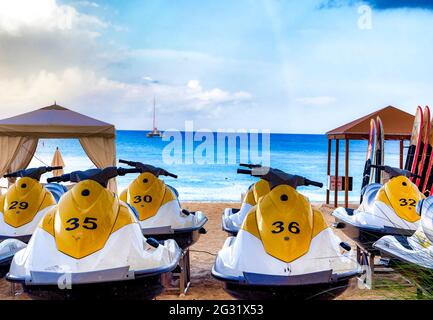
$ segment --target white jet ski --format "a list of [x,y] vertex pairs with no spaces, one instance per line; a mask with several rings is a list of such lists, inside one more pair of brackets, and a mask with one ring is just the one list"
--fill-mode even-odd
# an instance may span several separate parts
[[383,257],[391,258],[390,265],[399,271],[414,278],[421,284],[422,288],[431,293],[433,292],[433,205],[433,195],[427,198],[419,201],[417,208],[417,212],[421,217],[421,222],[419,228],[412,236],[408,237],[400,235],[392,235],[385,236],[376,241],[373,246],[380,251]]
[[[257,203],[259,199],[270,191],[269,184],[266,180],[261,179],[249,187],[247,192],[243,199],[240,209],[232,208],[226,208],[222,216],[222,229],[229,234],[235,236],[238,232],[245,218],[248,213]],[[257,168],[261,168],[261,165],[249,164],[240,164],[240,166],[245,167],[250,169]]]
[[339,239],[327,225],[321,212],[313,208],[308,199],[295,189],[299,186],[311,186],[323,187],[322,183],[314,182],[302,177],[285,173],[277,169],[265,168],[254,168],[250,170],[239,169],[238,172],[253,175],[269,182],[271,191],[260,199],[256,207],[249,212],[236,237],[229,237],[217,257],[211,273],[215,278],[224,282],[226,291],[234,297],[241,299],[304,298],[333,298],[347,288],[349,280],[359,275],[361,269],[351,251],[351,247]]
[[335,218],[335,227],[342,230],[345,234],[355,241],[360,247],[368,251],[374,250],[372,246],[375,241],[385,235],[411,235],[418,229],[420,216],[416,212],[416,206],[418,202],[425,197],[414,183],[408,178],[417,176],[409,171],[387,166],[376,166],[372,165],[372,167],[385,172],[389,175],[390,180],[383,185],[376,183],[367,185],[362,191],[362,203],[357,210],[339,207],[332,214]]
[[61,198],[58,204],[48,211],[33,235],[27,247],[15,254],[9,272],[6,277],[8,281],[21,283],[27,293],[44,297],[56,297],[69,298],[84,297],[91,298],[106,297],[113,298],[122,297],[151,299],[162,291],[161,278],[162,274],[173,270],[179,262],[181,251],[174,240],[167,240],[161,243],[151,238],[144,238],[139,225],[132,210],[115,195],[106,188],[109,180],[119,175],[141,172],[137,169],[129,169],[110,167],[103,169],[95,169],[74,172],[57,177],[46,179],[50,182],[73,182],[78,183]]
[[5,175],[4,178],[18,178],[18,180],[9,187],[6,193],[0,196],[0,277],[2,277],[8,272],[10,264],[15,253],[25,247],[30,238],[40,221],[49,210],[58,202],[60,198],[67,190],[64,186],[57,184],[51,184],[41,185],[40,180],[41,176],[46,173],[63,168],[61,167],[40,167],[20,170]]
[[204,227],[208,219],[201,211],[192,212],[182,209],[178,199],[178,191],[172,187],[165,184],[159,177],[166,176],[177,178],[177,176],[161,168],[156,167],[138,162],[119,160],[119,162],[133,167],[139,170],[140,174],[120,195],[120,199],[129,205],[134,210],[143,234],[159,240],[174,239],[181,248],[185,249],[197,242],[201,234],[207,233]]

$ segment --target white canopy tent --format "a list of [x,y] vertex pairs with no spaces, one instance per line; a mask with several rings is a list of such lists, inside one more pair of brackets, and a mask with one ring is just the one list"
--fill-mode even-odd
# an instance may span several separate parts
[[[97,168],[101,168],[116,165],[115,129],[114,125],[103,122],[54,104],[50,106],[9,118],[0,120],[0,177],[6,173],[15,171],[24,168],[28,166],[36,151],[38,140],[50,138],[64,139],[77,138],[87,155]],[[110,181],[109,185],[109,189],[116,192],[116,185],[115,181]]]

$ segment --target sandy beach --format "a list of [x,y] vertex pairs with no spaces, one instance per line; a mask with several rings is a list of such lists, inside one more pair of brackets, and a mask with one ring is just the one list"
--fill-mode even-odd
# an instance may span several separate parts
[[[221,214],[226,207],[239,207],[239,204],[229,203],[184,203],[183,206],[192,211],[199,210],[205,212],[209,219],[209,221],[206,226],[208,233],[200,238],[200,239],[191,249],[192,280],[190,289],[187,295],[183,295],[179,296],[176,292],[168,291],[157,297],[157,300],[168,300],[172,299],[191,300],[214,300],[233,299],[223,290],[223,284],[212,278],[210,271],[217,253],[222,246],[227,236],[221,229]],[[397,274],[389,274],[385,275],[378,275],[377,280],[378,288],[373,290],[359,290],[356,281],[353,281],[348,289],[336,299],[346,300],[399,299],[403,298],[408,299],[416,297],[416,290],[414,286],[405,284],[405,281]],[[3,279],[0,282],[0,299],[15,300],[26,300],[30,298],[17,287],[15,295],[12,294],[10,284]],[[324,213],[329,224],[333,223],[333,218],[329,215],[333,208],[318,205],[319,209]],[[340,237],[345,241],[354,244],[341,233],[337,231]]]

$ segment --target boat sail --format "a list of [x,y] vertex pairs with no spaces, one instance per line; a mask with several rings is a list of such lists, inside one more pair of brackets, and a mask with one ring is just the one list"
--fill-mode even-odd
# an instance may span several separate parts
[[156,124],[156,107],[155,98],[154,96],[153,105],[153,130],[147,134],[148,139],[149,138],[158,137],[163,137],[163,136],[162,132],[157,129]]

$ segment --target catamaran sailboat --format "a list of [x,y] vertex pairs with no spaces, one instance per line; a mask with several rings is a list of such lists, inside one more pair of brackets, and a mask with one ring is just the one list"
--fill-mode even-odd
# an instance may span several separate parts
[[157,129],[156,124],[156,112],[155,99],[154,97],[153,106],[153,130],[147,134],[148,139],[149,138],[158,137],[163,137],[163,133]]

